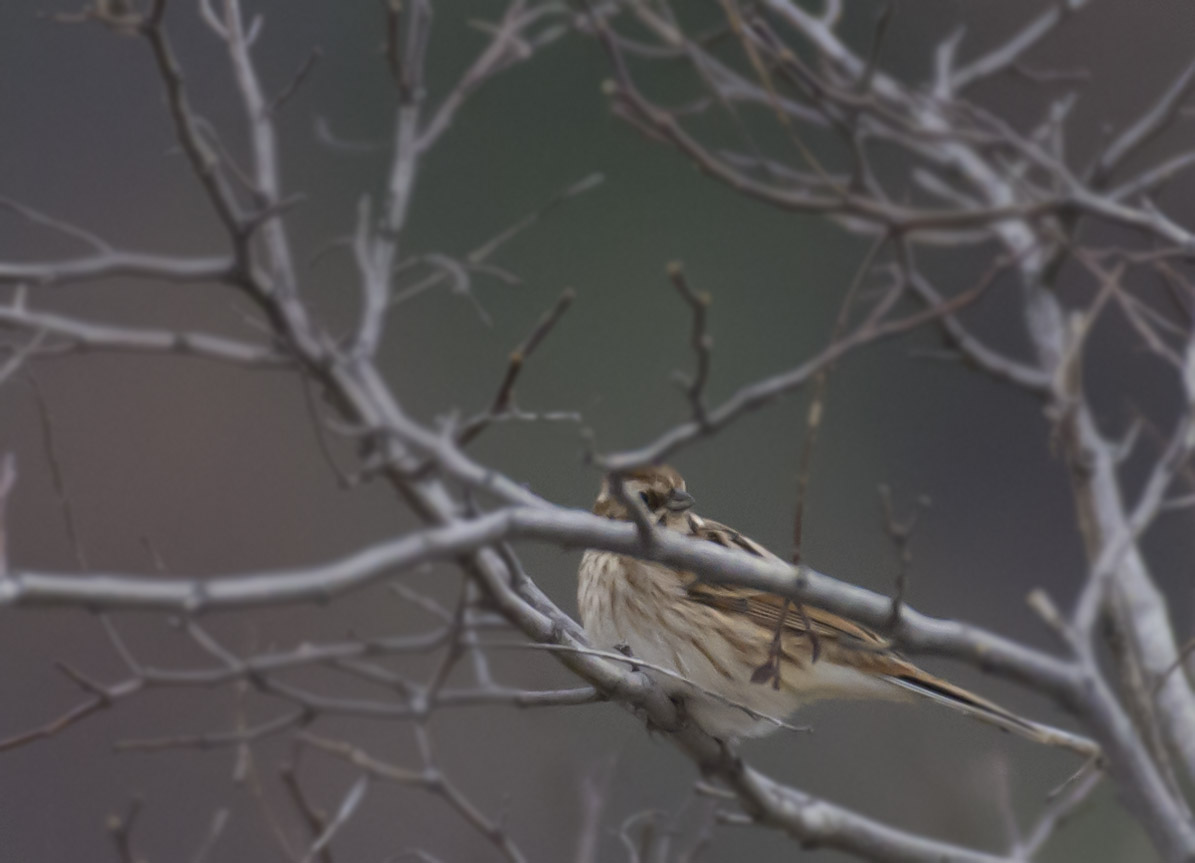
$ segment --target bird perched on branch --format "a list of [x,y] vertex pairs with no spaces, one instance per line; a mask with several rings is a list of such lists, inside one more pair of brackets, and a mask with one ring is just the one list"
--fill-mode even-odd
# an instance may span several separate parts
[[[647,670],[670,695],[683,698],[687,716],[711,735],[723,739],[759,736],[775,729],[803,703],[830,698],[901,699],[924,697],[1038,742],[1067,746],[1092,756],[1096,750],[1090,741],[1020,718],[988,700],[926,672],[899,655],[885,638],[858,623],[818,608],[754,589],[707,583],[686,572],[613,552],[588,550],[579,568],[578,599],[583,626],[597,647],[617,649],[644,664],[676,673],[676,677]],[[761,558],[779,560],[773,553],[731,528],[693,514],[694,501],[678,471],[666,466],[644,468],[606,479],[592,510],[596,515],[666,529]]]

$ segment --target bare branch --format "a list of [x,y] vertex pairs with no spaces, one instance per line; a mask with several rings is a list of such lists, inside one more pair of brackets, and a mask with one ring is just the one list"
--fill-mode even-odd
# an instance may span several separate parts
[[132,846],[132,832],[138,816],[141,811],[143,802],[140,797],[135,797],[131,800],[124,816],[113,814],[108,816],[107,823],[107,830],[114,844],[121,863],[141,863],[141,859],[134,852]]
[[571,645],[547,644],[520,644],[486,643],[485,648],[490,650],[505,649],[528,650],[541,650],[551,652],[567,652],[600,658],[629,666],[634,670],[645,669],[658,675],[682,682],[704,696],[741,711],[751,718],[768,722],[778,728],[795,732],[808,732],[813,730],[806,726],[796,726],[775,717],[762,713],[713,691],[700,686],[683,675],[662,666],[644,661],[640,658],[613,652]]
[[54,489],[62,514],[68,540],[80,571],[87,571],[88,563],[71,498],[68,491],[56,440],[53,418],[44,392],[36,377],[30,374],[28,379],[37,409],[45,454],[50,470]]
[[349,820],[360,806],[369,788],[369,773],[361,776],[347,791],[335,815],[327,824],[324,830],[310,846],[306,854],[302,859],[302,863],[309,863],[326,849],[335,835]]
[[556,193],[541,205],[470,252],[466,261],[475,266],[487,260],[502,246],[553,212],[561,205],[602,185],[606,181],[602,173],[592,173]]
[[[284,368],[293,366],[293,360],[271,348],[209,333],[126,327],[98,323],[10,305],[0,307],[0,327],[27,330],[35,334],[34,347],[29,348],[33,356],[40,356],[89,351],[124,353],[174,354],[251,367]],[[49,336],[63,340],[43,347],[40,339]]]
[[1050,804],[1040,816],[1029,835],[1017,842],[1011,854],[1017,859],[1030,860],[1034,859],[1063,823],[1072,818],[1088,800],[1091,794],[1098,786],[1102,777],[1102,773],[1089,762],[1061,789],[1054,795]]
[[908,332],[928,322],[949,316],[977,300],[990,284],[982,283],[969,290],[937,304],[923,312],[896,319],[884,320],[873,315],[849,333],[829,345],[818,354],[790,371],[754,383],[740,389],[719,406],[708,412],[704,424],[691,421],[674,427],[640,449],[602,456],[596,460],[607,471],[616,472],[663,460],[685,445],[697,439],[711,436],[743,415],[758,409],[810,382],[821,370],[830,366],[847,353],[864,345]]
[[[828,386],[832,364],[827,364],[818,370],[815,376],[799,450],[792,537],[793,541],[792,560],[794,564],[800,563],[809,484],[812,470],[812,461],[824,417]],[[853,304],[861,286],[870,273],[878,255],[889,240],[885,235],[876,239],[859,265],[851,282],[844,295],[830,338],[831,344],[840,340],[845,330],[852,311]]]
[[315,47],[310,53],[292,77],[290,81],[271,102],[268,110],[271,116],[276,115],[302,86],[322,59],[323,55],[322,49]]
[[[326,814],[312,804],[300,784],[294,763],[286,762],[279,767],[279,774],[283,784],[296,808],[303,818],[311,833],[313,842],[327,831],[328,821]],[[335,858],[330,847],[326,844],[319,852],[321,863],[334,863]]]
[[220,168],[219,159],[205,140],[199,128],[199,122],[188,97],[182,72],[164,28],[166,0],[152,0],[142,23],[141,32],[151,48],[160,77],[166,89],[166,97],[177,140],[221,221],[230,234],[239,237],[244,218],[243,210]]
[[1118,167],[1164,130],[1176,116],[1183,101],[1189,94],[1195,82],[1195,64],[1191,64],[1179,74],[1153,105],[1119,136],[1107,146],[1093,168],[1092,179],[1093,185],[1102,185]]
[[1056,28],[1066,16],[1082,8],[1088,0],[1065,0],[1054,5],[1029,23],[1003,44],[956,71],[952,79],[952,89],[959,92],[980,81],[1006,70],[1015,68],[1029,51]]
[[9,572],[10,540],[9,520],[10,502],[16,485],[17,475],[16,456],[11,452],[5,452],[0,461],[0,578],[7,577]]
[[230,811],[226,808],[220,808],[213,815],[211,823],[202,843],[191,858],[191,863],[203,863],[209,856],[223,834],[228,822]]
[[69,727],[110,706],[111,698],[103,695],[96,695],[40,727],[0,740],[0,752],[25,746],[32,742],[54,736]]
[[303,743],[334,757],[347,761],[362,770],[369,776],[385,781],[421,787],[445,800],[475,830],[492,844],[510,863],[523,863],[526,859],[500,824],[486,817],[437,769],[413,771],[378,760],[359,748],[344,742],[335,741],[305,733],[300,739]]
[[681,263],[674,262],[668,265],[668,276],[684,302],[691,307],[693,321],[692,326],[691,343],[696,359],[696,370],[693,376],[684,382],[692,410],[694,420],[700,425],[704,425],[707,420],[704,392],[709,376],[711,356],[712,338],[707,331],[707,312],[712,299],[708,293],[695,293],[689,286]]
[[487,81],[509,68],[530,59],[538,49],[565,34],[566,28],[546,29],[537,37],[529,37],[529,30],[543,18],[559,14],[561,10],[553,4],[545,3],[527,9],[524,0],[516,0],[508,5],[500,22],[493,28],[491,41],[443,100],[418,137],[417,147],[420,152],[430,150],[448,129],[468,97]]
[[111,251],[89,257],[48,262],[34,262],[26,263],[0,262],[0,283],[26,283],[32,285],[57,286],[119,277],[158,280],[181,283],[226,281],[233,277],[235,264],[230,258],[218,257],[191,258],[131,252]]
[[[530,538],[564,546],[600,548],[634,556],[643,552],[637,528],[579,511],[509,508],[467,521],[406,536],[322,567],[198,580],[175,577],[158,579],[99,574],[83,577],[16,572],[0,586],[0,605],[41,605],[72,604],[95,608],[131,608],[199,612],[308,601],[323,601],[381,576],[436,560],[453,558],[492,545],[504,538]],[[883,627],[891,612],[890,598],[839,582],[804,566],[794,570],[788,566],[732,552],[666,531],[655,531],[650,558],[676,567],[775,592],[847,615],[868,625]],[[926,617],[905,606],[893,637],[906,649],[954,656],[984,669],[1026,681],[1045,692],[1064,692],[1075,682],[1068,663],[970,627]],[[370,648],[356,642],[352,648],[331,646],[318,653],[321,659]],[[284,667],[297,659],[283,654],[277,659],[263,659],[255,668]]]
[[0,195],[0,209],[7,209],[28,221],[48,228],[91,247],[100,256],[113,252],[111,246],[95,234],[80,227],[48,215],[9,198]]
[[263,739],[304,725],[312,716],[306,709],[286,713],[254,725],[225,732],[211,732],[195,735],[182,735],[167,737],[118,741],[113,747],[116,752],[140,751],[145,752],[179,749],[197,749],[204,750],[239,745]]
[[457,433],[456,438],[459,445],[466,446],[491,424],[513,411],[514,387],[526,360],[530,358],[540,344],[555,327],[575,299],[575,291],[568,287],[560,296],[554,306],[543,315],[527,338],[511,353],[506,372],[493,401],[487,412],[466,422]]

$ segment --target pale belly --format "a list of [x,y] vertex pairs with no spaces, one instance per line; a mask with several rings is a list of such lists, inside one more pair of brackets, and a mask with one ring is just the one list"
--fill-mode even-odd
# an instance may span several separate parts
[[578,598],[582,622],[594,646],[609,650],[626,647],[633,657],[679,674],[684,680],[644,669],[667,693],[684,698],[688,716],[710,734],[723,739],[758,736],[777,729],[777,724],[751,715],[744,708],[783,721],[805,702],[828,697],[865,697],[900,698],[901,692],[889,683],[844,666],[822,661],[787,662],[782,665],[782,686],[751,682],[752,672],[767,660],[770,639],[756,627],[744,626],[727,635],[726,613],[687,600],[683,582],[675,572],[653,564],[634,561],[607,552],[585,552],[580,571]]

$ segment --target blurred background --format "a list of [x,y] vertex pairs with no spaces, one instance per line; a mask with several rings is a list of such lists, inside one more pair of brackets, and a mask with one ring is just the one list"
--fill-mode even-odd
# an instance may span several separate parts
[[[403,303],[391,314],[383,365],[402,403],[420,419],[481,410],[493,396],[509,353],[567,285],[576,289],[576,303],[528,366],[517,390],[523,408],[580,411],[599,451],[638,445],[688,415],[672,372],[691,368],[688,312],[666,281],[665,264],[683,260],[692,287],[712,294],[713,402],[747,382],[793,366],[827,343],[839,302],[868,244],[818,219],[770,210],[702,177],[681,158],[612,117],[600,88],[608,63],[593,41],[570,34],[476,93],[421,168],[403,253],[466,254],[573,183],[598,172],[605,182],[553,209],[494,256],[519,282],[475,276],[472,298],[439,287]],[[0,447],[17,453],[20,477],[8,520],[13,566],[48,571],[153,572],[216,574],[317,563],[414,526],[384,487],[343,490],[319,453],[299,380],[287,373],[241,371],[183,358],[74,356],[37,363],[35,374],[80,543],[72,548],[34,390],[22,380],[0,390]],[[879,591],[891,591],[898,558],[885,534],[877,484],[889,484],[900,515],[931,498],[913,539],[908,601],[927,613],[969,620],[1042,647],[1051,641],[1023,601],[1030,588],[1044,585],[1065,608],[1086,571],[1067,481],[1039,406],[1023,395],[954,366],[913,357],[936,339],[924,332],[850,356],[835,372],[813,470],[804,541],[805,560],[821,570]],[[174,145],[160,86],[145,45],[96,26],[59,26],[45,17],[75,4],[9,0],[0,5],[0,194],[95,231],[120,248],[188,254],[223,253],[221,230]],[[292,755],[284,739],[253,747],[262,793],[232,781],[236,750],[114,753],[116,741],[229,729],[274,715],[278,706],[248,692],[152,691],[49,739],[0,755],[0,856],[13,861],[115,860],[104,819],[143,796],[135,843],[147,861],[188,859],[217,807],[233,801],[229,829],[211,860],[285,860],[261,811],[262,800],[282,808],[276,765]],[[904,828],[988,849],[1005,848],[1010,810],[1028,827],[1047,794],[1078,766],[1069,754],[1042,749],[934,707],[825,704],[798,717],[815,731],[747,743],[743,753],[777,778]],[[267,87],[281,90],[317,45],[323,57],[279,116],[285,189],[304,198],[288,215],[306,297],[335,328],[353,321],[358,283],[348,254],[326,245],[351,233],[361,195],[382,195],[396,96],[383,59],[384,14],[376,2],[268,0],[246,4],[265,19],[255,53]],[[625,860],[616,830],[633,813],[662,809],[689,825],[703,804],[691,800],[692,764],[614,705],[522,711],[500,708],[445,711],[432,723],[446,769],[490,812],[499,812],[532,860],[572,860],[585,782],[608,782],[600,860]],[[1095,0],[1031,56],[1040,67],[1086,70],[1069,137],[1078,163],[1190,62],[1195,3]],[[703,514],[739,527],[784,556],[790,554],[797,460],[807,404],[802,395],[751,416],[677,459]],[[0,738],[46,722],[83,696],[53,665],[63,661],[107,682],[125,675],[94,617],[80,611],[0,611]],[[116,281],[32,291],[34,305],[106,321],[254,334],[244,301],[224,288]],[[491,859],[495,853],[439,801],[413,790],[379,786],[335,845],[340,860],[385,861],[414,846],[445,860]],[[210,627],[238,650],[429,629],[436,621],[379,587],[323,608],[220,617]],[[937,41],[965,24],[964,57],[1008,36],[1040,3],[898,2],[881,65],[908,81],[928,78]],[[556,502],[588,508],[600,478],[584,461],[586,435],[569,425],[498,426],[477,443],[476,454]],[[167,17],[196,107],[242,153],[241,117],[224,54],[189,0],[176,0]],[[1150,861],[1153,853],[1106,789],[1054,841],[1044,860]],[[429,56],[431,98],[443,95],[486,42],[472,22],[501,17],[497,0],[437,3]],[[1170,391],[1143,358],[1111,352],[1098,368],[1109,430],[1122,429],[1135,406],[1159,404]],[[1181,634],[1191,632],[1191,517],[1165,521],[1149,544]],[[840,860],[841,854],[801,849],[769,831],[719,827],[706,860]],[[158,616],[116,615],[134,651],[160,665],[204,663],[173,620]],[[0,211],[0,258],[41,261],[87,251],[66,238]],[[985,85],[978,100],[1020,126],[1036,120],[1053,89],[1013,77]],[[400,764],[415,758],[409,730],[401,724],[342,720],[319,726]],[[930,662],[934,670],[1039,720],[1068,725],[1051,703],[963,667]],[[524,548],[535,581],[571,613],[579,554]],[[494,658],[501,679],[532,685],[570,685],[551,658],[508,651]],[[355,776],[327,759],[305,758],[302,778],[315,800],[333,809]],[[413,574],[405,582],[448,600],[458,581],[449,569]],[[960,260],[935,269],[940,285],[968,287],[986,263]],[[689,71],[656,66],[657,93],[685,93]],[[859,3],[846,30],[865,46],[876,4]],[[1018,351],[1026,342],[995,300],[994,333]],[[319,143],[318,123],[361,145],[351,152]],[[314,686],[326,681],[312,670],[294,677]]]

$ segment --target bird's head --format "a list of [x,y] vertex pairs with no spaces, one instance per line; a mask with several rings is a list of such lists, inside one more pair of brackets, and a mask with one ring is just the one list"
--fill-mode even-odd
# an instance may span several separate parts
[[594,514],[613,519],[633,521],[634,517],[627,504],[633,500],[642,506],[654,524],[664,527],[683,529],[686,523],[686,513],[694,503],[694,498],[686,491],[684,478],[674,469],[665,465],[634,469],[622,475],[623,496],[619,495],[615,489],[616,478],[610,475],[604,479],[601,490],[593,508]]

